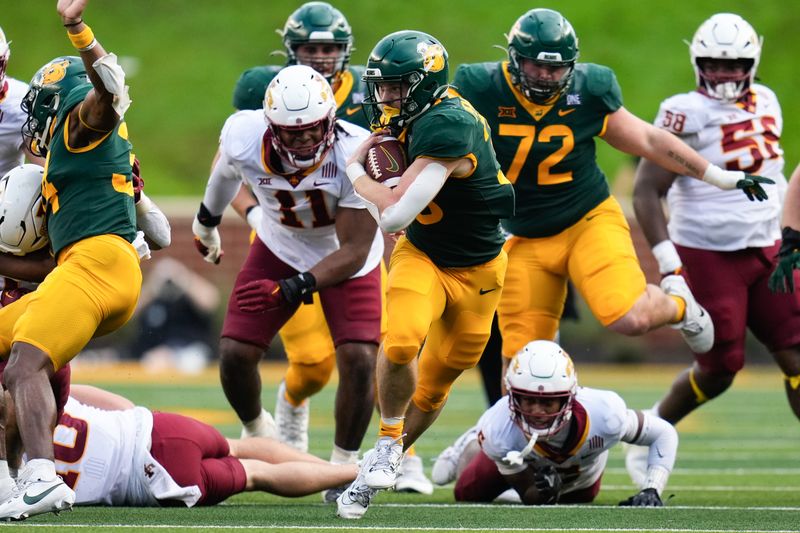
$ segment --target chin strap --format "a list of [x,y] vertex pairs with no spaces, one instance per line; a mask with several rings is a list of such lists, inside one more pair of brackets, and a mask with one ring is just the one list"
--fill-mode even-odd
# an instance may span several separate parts
[[538,438],[538,434],[534,433],[525,447],[520,451],[516,451],[512,450],[507,453],[502,461],[509,465],[522,465],[526,456],[532,451]]

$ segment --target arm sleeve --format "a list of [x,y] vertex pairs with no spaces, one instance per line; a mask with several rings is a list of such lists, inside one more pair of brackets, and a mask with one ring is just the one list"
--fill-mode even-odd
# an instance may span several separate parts
[[660,418],[644,412],[640,424],[637,412],[629,409],[626,416],[625,427],[622,437],[622,441],[632,444],[649,446],[648,466],[646,480],[643,488],[654,488],[660,493],[665,487],[676,458],[678,442],[678,433],[671,424]]
[[203,203],[213,216],[220,216],[236,195],[240,186],[240,177],[234,166],[229,160],[224,150],[220,150],[220,155],[211,172],[203,199]]
[[154,202],[142,191],[140,201],[136,204],[137,226],[154,245],[161,249],[166,248],[171,244],[171,226],[166,216]]
[[402,196],[398,202],[386,208],[380,216],[379,225],[382,230],[391,233],[399,231],[408,226],[414,219],[433,199],[441,189],[447,178],[447,169],[438,162],[430,162],[418,175]]

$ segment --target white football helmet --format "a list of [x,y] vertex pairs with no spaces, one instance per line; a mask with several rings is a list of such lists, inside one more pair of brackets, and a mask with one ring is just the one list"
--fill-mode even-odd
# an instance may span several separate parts
[[42,248],[49,243],[46,232],[44,208],[42,204],[41,184],[43,173],[43,167],[32,164],[24,164],[12,169],[0,179],[0,251],[17,255],[23,255]]
[[[281,70],[274,78],[266,89],[263,108],[271,136],[272,146],[284,161],[299,169],[309,168],[320,162],[335,142],[335,118],[336,104],[333,91],[324,77],[310,67],[302,65],[292,65]],[[289,147],[281,139],[279,130],[305,130],[322,125],[322,138],[312,145]]]
[[[571,357],[557,344],[550,341],[537,340],[529,343],[515,355],[509,364],[505,378],[505,382],[509,398],[509,403],[515,422],[526,435],[544,437],[555,434],[570,421],[577,387],[577,377]],[[555,413],[533,417],[523,409],[521,399],[552,399],[561,399],[561,408]]]
[[[760,58],[763,37],[758,36],[752,26],[739,15],[728,13],[717,13],[701,24],[689,45],[692,64],[695,71],[698,86],[711,97],[726,102],[734,102],[748,90],[754,79]],[[738,60],[745,61],[747,65],[745,74],[739,77],[721,76],[704,73],[699,62],[705,59]]]

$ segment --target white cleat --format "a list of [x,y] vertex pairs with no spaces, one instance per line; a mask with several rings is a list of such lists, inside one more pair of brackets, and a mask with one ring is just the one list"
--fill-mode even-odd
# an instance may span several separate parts
[[365,455],[361,469],[364,473],[364,481],[371,489],[387,489],[394,488],[400,463],[403,457],[403,446],[399,439],[393,439],[390,437],[380,437],[376,443],[375,447],[371,454]]
[[241,438],[243,439],[253,437],[277,438],[277,426],[271,414],[265,410],[263,408],[257,420],[256,427],[251,430],[246,427],[248,426],[243,426],[241,433]]
[[463,434],[450,446],[441,452],[434,463],[431,477],[434,483],[441,486],[452,482],[456,480],[458,472],[458,467],[461,457],[471,442],[476,440],[479,432],[477,426],[473,426]]
[[0,506],[0,520],[5,521],[15,520],[13,521],[23,520],[29,517],[52,512],[57,514],[62,511],[71,510],[75,500],[75,493],[58,476],[50,480],[44,480],[34,477],[32,472],[27,477],[23,474],[17,484],[17,488],[13,492],[10,498],[3,502]]
[[277,427],[277,438],[282,442],[302,452],[307,452],[309,444],[308,436],[309,418],[309,401],[305,400],[300,406],[296,407],[291,405],[286,399],[286,389],[285,382],[281,382],[277,394],[275,413],[275,423]]
[[663,278],[660,285],[663,291],[667,294],[682,298],[686,304],[684,320],[670,326],[676,329],[680,329],[683,337],[690,349],[696,353],[707,353],[714,345],[714,327],[711,316],[695,299],[684,278],[679,275],[670,275]]
[[433,485],[424,472],[422,459],[416,455],[405,455],[401,462],[394,487],[397,492],[411,492],[429,495],[433,494]]
[[347,519],[361,519],[367,510],[373,497],[377,493],[376,489],[371,488],[366,484],[364,475],[367,465],[373,462],[371,457],[375,454],[375,450],[371,450],[364,454],[362,461],[362,465],[355,480],[340,494],[336,500],[337,508],[337,516]]

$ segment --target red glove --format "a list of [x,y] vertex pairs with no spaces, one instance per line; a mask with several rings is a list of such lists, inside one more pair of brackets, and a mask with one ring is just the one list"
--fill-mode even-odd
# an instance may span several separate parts
[[19,287],[13,288],[2,290],[2,294],[0,294],[0,306],[4,307],[16,301],[26,294],[27,294],[33,291],[31,289]]
[[235,292],[236,301],[241,311],[248,313],[261,313],[278,309],[286,304],[281,292],[280,287],[277,282],[269,279],[256,280],[251,281],[237,288]]
[[134,202],[137,203],[141,200],[141,193],[144,187],[144,181],[140,174],[140,164],[138,158],[134,158],[134,162],[132,166],[132,181],[134,192]]

